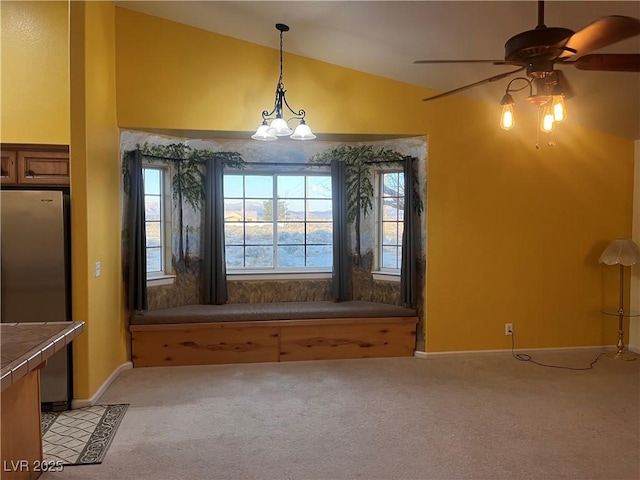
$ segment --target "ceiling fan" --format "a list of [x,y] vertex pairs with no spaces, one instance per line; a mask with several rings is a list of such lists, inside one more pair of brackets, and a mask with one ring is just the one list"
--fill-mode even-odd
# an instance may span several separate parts
[[471,88],[508,77],[526,69],[530,89],[534,84],[537,88],[537,95],[530,95],[528,100],[539,106],[548,101],[552,91],[562,85],[566,94],[570,91],[564,76],[555,66],[573,66],[581,70],[613,71],[618,72],[640,72],[640,54],[589,54],[596,50],[640,34],[640,19],[623,16],[605,16],[593,22],[577,32],[562,27],[547,27],[544,23],[544,1],[540,0],[538,4],[538,24],[535,29],[519,33],[506,41],[504,60],[419,60],[413,63],[418,64],[492,63],[496,65],[513,65],[517,68],[422,100],[429,101],[452,95]]

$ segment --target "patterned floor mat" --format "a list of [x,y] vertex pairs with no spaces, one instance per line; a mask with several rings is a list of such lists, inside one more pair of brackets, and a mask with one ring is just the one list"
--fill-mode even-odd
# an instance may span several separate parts
[[60,412],[42,412],[43,461],[61,463],[65,465],[97,464],[101,463],[112,441],[129,405],[124,403],[116,405],[98,405]]

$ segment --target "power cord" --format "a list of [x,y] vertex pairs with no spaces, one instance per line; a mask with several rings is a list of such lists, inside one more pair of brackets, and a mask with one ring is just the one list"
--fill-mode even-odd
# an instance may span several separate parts
[[515,341],[514,336],[512,331],[511,334],[511,339],[512,347],[511,352],[513,357],[517,360],[524,362],[529,362],[543,367],[552,368],[580,371],[590,370],[594,368],[594,366],[605,353],[601,352],[589,365],[588,367],[573,367],[553,365],[546,364],[533,360],[532,356],[528,354],[522,353],[515,353]]

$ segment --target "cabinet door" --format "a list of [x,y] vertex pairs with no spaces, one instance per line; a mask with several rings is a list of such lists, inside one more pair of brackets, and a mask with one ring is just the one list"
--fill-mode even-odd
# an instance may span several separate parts
[[24,184],[69,185],[70,181],[69,172],[69,155],[65,152],[18,151],[18,183]]
[[16,184],[17,180],[16,171],[16,151],[2,151],[0,161],[0,171],[1,169],[0,182],[2,184]]

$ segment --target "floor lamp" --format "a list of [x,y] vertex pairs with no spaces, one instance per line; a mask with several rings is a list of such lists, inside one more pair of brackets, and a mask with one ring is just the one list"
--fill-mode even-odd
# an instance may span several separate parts
[[624,342],[623,321],[625,317],[637,316],[630,313],[625,313],[624,308],[624,267],[640,263],[640,247],[633,240],[627,239],[617,239],[610,243],[599,258],[599,262],[608,265],[619,265],[619,304],[617,312],[611,312],[603,311],[604,314],[618,316],[619,321],[618,326],[618,331],[617,352],[607,354],[609,357],[620,360],[636,360],[635,356],[624,351],[625,349]]

